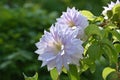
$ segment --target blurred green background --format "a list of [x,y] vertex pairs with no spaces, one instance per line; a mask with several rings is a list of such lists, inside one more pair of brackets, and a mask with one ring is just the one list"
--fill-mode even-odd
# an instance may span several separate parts
[[[95,16],[100,15],[103,9],[103,8],[101,7],[106,6],[107,3],[111,1],[112,0],[0,0],[0,80],[24,80],[23,73],[24,73],[28,76],[33,76],[37,71],[39,74],[39,80],[51,80],[50,75],[46,68],[46,67],[41,68],[41,61],[38,61],[37,59],[38,55],[33,52],[38,48],[35,47],[35,43],[39,41],[39,39],[43,33],[45,28],[47,31],[51,25],[51,24],[55,23],[57,17],[58,19],[62,13],[62,11],[66,11],[66,8],[75,6],[77,9],[82,10],[86,9],[91,11]],[[69,80],[64,73],[61,77],[61,80]]]

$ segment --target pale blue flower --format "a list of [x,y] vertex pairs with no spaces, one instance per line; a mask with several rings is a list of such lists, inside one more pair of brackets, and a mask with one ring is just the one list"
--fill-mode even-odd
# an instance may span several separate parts
[[44,34],[38,43],[36,43],[36,45],[38,49],[38,50],[34,51],[38,54],[39,54],[38,60],[42,60],[42,66],[48,65],[47,66],[48,70],[51,70],[56,67],[59,73],[61,72],[63,66],[64,67],[68,70],[69,70],[69,64],[72,64],[79,65],[79,61],[81,57],[82,59],[82,54],[84,49],[83,49],[81,40],[77,39],[76,37],[78,33],[78,31],[76,30],[70,30],[72,29],[65,25],[60,25],[56,24],[55,26],[52,25],[50,29],[50,32],[45,31]]
[[103,14],[105,19],[108,19],[107,12],[108,11],[113,9],[113,8],[116,4],[120,4],[120,1],[118,0],[115,2],[115,3],[111,1],[110,5],[109,3],[107,7],[103,7],[104,9],[102,13]]
[[60,24],[67,25],[73,29],[78,29],[79,30],[78,35],[77,37],[81,39],[83,39],[84,35],[85,37],[84,30],[88,25],[88,21],[87,18],[82,15],[79,11],[75,9],[75,7],[71,8],[72,9],[69,8],[68,7],[66,12],[63,12],[62,16],[59,18],[57,20],[56,24]]

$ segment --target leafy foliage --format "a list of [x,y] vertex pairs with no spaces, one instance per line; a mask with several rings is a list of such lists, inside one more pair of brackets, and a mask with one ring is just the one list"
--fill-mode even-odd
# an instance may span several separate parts
[[[6,75],[6,77],[0,77],[0,80],[7,80],[18,78],[19,80],[19,76],[23,76],[22,75],[21,73],[23,72],[27,73],[29,72],[33,73],[34,71],[38,71],[39,67],[40,67],[40,63],[34,58],[37,57],[35,54],[33,54],[36,48],[35,47],[34,43],[37,41],[43,32],[45,28],[46,29],[54,22],[56,17],[57,17],[57,13],[55,12],[48,13],[46,10],[41,9],[39,5],[36,5],[31,3],[27,3],[22,7],[15,8],[11,9],[3,6],[0,6],[1,13],[0,18],[0,46],[1,44],[0,49],[0,75],[2,76],[6,74]],[[7,73],[5,72],[9,71],[9,73],[5,74]],[[15,77],[11,77],[15,75],[17,76]],[[24,77],[20,77],[22,78]]]

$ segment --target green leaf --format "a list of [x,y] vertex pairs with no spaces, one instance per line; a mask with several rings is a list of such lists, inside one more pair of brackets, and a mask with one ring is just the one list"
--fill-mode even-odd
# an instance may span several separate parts
[[108,10],[107,13],[108,18],[111,18],[113,14],[111,10]]
[[113,8],[112,10],[113,14],[113,19],[112,20],[114,21],[118,21],[119,23],[120,17],[120,4],[116,4]]
[[96,67],[95,63],[93,64],[92,64],[89,66],[90,68],[91,73],[94,73],[96,71]]
[[38,80],[38,73],[36,71],[36,74],[32,77],[28,77],[23,73],[25,80]]
[[5,61],[0,64],[0,69],[3,69],[7,67],[11,64],[12,64],[12,61],[10,60],[6,61]]
[[52,80],[58,80],[59,76],[58,72],[56,68],[55,68],[51,70],[50,73]]
[[104,17],[103,16],[99,16],[95,18],[95,22],[103,22],[104,21]]
[[119,19],[119,18],[118,14],[114,14],[111,20],[114,21],[118,21]]
[[120,53],[120,44],[114,44],[114,45],[116,49],[117,53]]
[[113,10],[113,14],[117,14],[120,15],[119,12],[120,14],[120,4],[117,4],[113,7],[112,12]]
[[93,21],[95,18],[95,17],[90,11],[86,10],[81,10],[83,11],[80,11],[82,15],[88,18],[88,20],[89,20]]
[[116,71],[116,70],[109,67],[108,67],[104,68],[104,69],[102,73],[102,77],[103,75],[104,80],[106,80],[107,76],[111,73]]
[[67,74],[67,70],[63,67],[62,71]]
[[84,59],[80,60],[80,73],[81,73],[87,70],[89,67],[87,64],[88,63],[86,59],[88,58],[82,58]]
[[69,65],[69,68],[68,75],[70,79],[71,80],[80,80],[78,71],[76,65]]
[[98,26],[94,24],[92,24],[88,26],[85,30],[86,35],[90,36],[93,35],[97,35],[101,37],[102,37],[101,32]]
[[108,60],[111,66],[112,63],[116,63],[116,60],[114,60],[113,55],[110,48],[108,46],[104,45],[103,47],[104,55],[105,55],[107,60]]
[[96,69],[95,67],[95,72],[93,74],[93,79],[90,80],[103,80],[102,76],[102,72],[105,66],[106,66],[106,62],[105,65],[102,60],[102,56],[100,59],[101,60],[96,60],[95,63]]
[[119,72],[116,72],[115,71],[111,72],[107,77],[107,80],[120,80],[119,76]]
[[[94,61],[89,58],[85,58],[84,60],[83,58],[82,67],[80,65],[80,68],[83,72],[84,71],[88,69],[89,68],[92,74],[93,73],[94,73],[96,69],[95,61]],[[81,69],[81,68],[82,68],[83,69]]]
[[99,59],[101,55],[102,54],[100,50],[101,50],[100,45],[99,44],[94,42],[91,46],[90,45],[87,51],[87,55],[88,54],[90,59],[94,61],[97,59]]
[[[86,80],[103,80],[103,78],[102,78],[102,72],[105,66],[106,67],[108,65],[107,60],[102,55],[101,58],[95,61],[95,63],[92,62],[90,59],[87,59],[86,58],[84,59],[84,63],[83,64],[85,65],[85,64],[88,65],[89,69],[87,69],[86,71],[84,71],[84,76],[87,78]],[[85,80],[83,78],[80,79]],[[88,70],[89,72],[87,72]],[[82,66],[80,65],[80,66]],[[80,67],[81,68],[81,67]],[[83,67],[82,67],[83,68]],[[90,70],[90,71],[89,70]],[[81,74],[82,75],[82,74]]]
[[101,44],[103,44],[103,49],[109,58],[110,62],[116,63],[117,62],[118,54],[114,46],[111,41],[110,41],[107,39],[103,39],[102,41],[101,39]]
[[120,42],[120,32],[119,34],[116,30],[112,30],[111,32]]

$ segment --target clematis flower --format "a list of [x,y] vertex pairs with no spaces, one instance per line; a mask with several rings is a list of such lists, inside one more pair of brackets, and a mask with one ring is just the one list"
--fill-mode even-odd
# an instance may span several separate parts
[[62,67],[65,67],[68,71],[69,69],[69,64],[72,64],[79,65],[79,61],[81,57],[82,59],[82,54],[84,49],[83,49],[81,40],[80,40],[74,37],[78,36],[77,35],[78,31],[74,30],[70,30],[72,29],[65,25],[57,25],[57,23],[54,27],[53,24],[50,29],[50,32],[45,31],[44,34],[38,43],[36,43],[36,45],[38,49],[38,50],[35,51],[35,53],[39,54],[38,60],[42,60],[42,66],[48,65],[47,66],[48,70],[51,70],[56,67],[56,68],[60,74]]
[[108,19],[107,15],[107,11],[114,9],[113,8],[116,4],[120,4],[120,1],[118,0],[115,2],[115,3],[111,1],[111,3],[107,5],[109,6],[107,7],[103,7],[104,9],[102,13],[105,17],[103,18]]
[[63,13],[61,17],[57,19],[57,23],[55,24],[61,24],[68,25],[70,28],[74,29],[78,29],[79,30],[78,35],[77,37],[81,39],[84,39],[82,38],[86,35],[84,33],[84,29],[88,26],[88,22],[87,18],[82,15],[79,11],[75,9],[75,7],[71,8],[72,9],[69,8],[68,7],[66,12],[63,12]]

